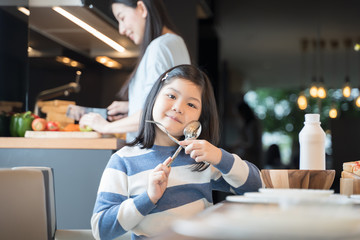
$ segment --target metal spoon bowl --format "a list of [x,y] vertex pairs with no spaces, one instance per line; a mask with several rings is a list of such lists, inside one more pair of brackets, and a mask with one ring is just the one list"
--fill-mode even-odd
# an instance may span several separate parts
[[202,127],[200,122],[196,120],[194,121],[190,121],[192,122],[188,123],[184,129],[183,133],[185,137],[185,139],[194,139],[198,138],[201,133]]
[[[194,120],[187,124],[183,131],[184,137],[185,135],[185,140],[190,139],[197,139],[201,133],[202,127],[200,122],[196,120]],[[172,159],[167,166],[171,166],[171,165],[174,160],[178,155],[182,149],[184,147],[180,146],[178,148],[172,157]]]

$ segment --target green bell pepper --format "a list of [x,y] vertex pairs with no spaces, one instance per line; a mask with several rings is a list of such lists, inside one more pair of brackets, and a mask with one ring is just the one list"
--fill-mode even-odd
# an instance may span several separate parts
[[24,137],[26,131],[28,130],[32,130],[32,122],[34,119],[34,118],[31,111],[27,111],[26,113],[22,114],[17,123],[17,135],[20,137]]
[[32,126],[31,125],[34,118],[31,112],[32,111],[28,111],[22,114],[14,114],[11,119],[10,124],[10,132],[11,136],[16,137],[24,137],[26,131],[28,130],[32,130]]
[[10,136],[15,137],[19,136],[17,134],[17,123],[19,118],[21,114],[20,113],[16,113],[13,115],[12,116],[10,120],[10,125],[9,129],[10,133]]

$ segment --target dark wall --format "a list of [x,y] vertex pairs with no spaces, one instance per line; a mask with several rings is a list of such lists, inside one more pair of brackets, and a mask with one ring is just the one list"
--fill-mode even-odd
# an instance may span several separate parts
[[[36,98],[41,91],[57,87],[75,81],[75,74],[78,69],[64,66],[54,60],[56,56],[44,58],[28,58],[27,53],[28,39],[31,39],[32,34],[28,35],[28,27],[27,22],[23,22],[4,11],[0,11],[0,79],[1,83],[0,92],[0,100],[15,101],[22,101],[28,110],[33,110]],[[91,59],[69,50],[57,44],[62,51],[62,55],[69,57],[84,64],[85,68],[81,69],[83,73],[80,80],[81,90],[79,93],[73,93],[66,97],[55,97],[58,99],[74,101],[80,105],[98,107],[106,107],[113,101],[122,84],[126,79],[131,71],[129,69],[123,70],[113,70],[102,66]],[[197,34],[196,1],[188,0],[165,0],[165,4],[169,11],[169,14],[183,36],[195,63],[197,62]]]
[[197,1],[191,0],[164,0],[164,2],[168,11],[169,15],[183,37],[186,43],[192,59],[196,64],[198,60],[198,25],[196,11],[196,7]]
[[360,160],[360,149],[359,145],[358,136],[360,136],[360,116],[342,116],[337,119],[331,119],[330,126],[331,124],[332,148],[332,169],[336,169],[336,174],[333,186],[336,192],[339,192],[339,184],[344,162],[355,161]]
[[[54,61],[54,58],[30,58],[29,63],[30,82],[29,93],[29,101],[30,109],[33,109],[37,95],[42,91],[67,84],[75,81],[76,73],[77,70],[81,70],[82,74],[80,78],[80,83],[81,89],[79,93],[72,93],[68,96],[55,97],[57,99],[75,101],[76,104],[96,107],[101,107],[101,98],[102,82],[98,80],[102,78],[102,73],[107,70],[97,64],[97,63],[89,61],[80,61],[85,65],[85,69],[78,69],[67,67]],[[75,61],[76,58],[72,57]]]
[[27,56],[27,46],[28,38],[27,23],[4,10],[6,8],[0,8],[0,101],[20,101],[25,103],[26,96],[28,71],[27,64],[28,61]]

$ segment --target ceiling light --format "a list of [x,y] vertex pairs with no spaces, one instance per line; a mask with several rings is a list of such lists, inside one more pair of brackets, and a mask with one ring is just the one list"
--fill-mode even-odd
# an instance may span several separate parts
[[358,96],[355,101],[356,106],[360,108],[360,96]]
[[125,48],[100,32],[89,25],[83,21],[73,15],[62,8],[58,7],[53,7],[52,9],[68,19],[76,24],[96,37],[114,49],[119,52],[124,52],[125,50]]
[[63,63],[69,64],[71,61],[72,60],[67,57],[59,57]]
[[345,81],[344,88],[343,86],[342,92],[344,97],[346,98],[350,97],[351,93],[351,89],[349,77],[347,76],[346,75]]
[[356,51],[360,51],[360,43],[356,43],[354,46],[354,50]]
[[316,81],[316,77],[313,77],[311,85],[309,92],[311,97],[315,98],[318,97],[318,90]]
[[317,91],[317,96],[321,99],[322,99],[326,98],[327,94],[325,87],[324,86],[323,79],[321,76],[319,83],[319,85]]
[[24,7],[18,7],[17,9],[24,14],[28,16],[30,15],[30,13],[29,9],[28,9]]
[[118,62],[108,57],[104,56],[99,56],[95,58],[96,61],[106,66],[107,67],[115,69],[121,69],[123,65]]
[[72,67],[77,67],[79,65],[78,62],[74,61],[71,61],[70,64]]
[[67,57],[59,56],[57,56],[56,59],[56,61],[61,63],[67,66],[78,68],[84,68],[84,65],[81,63],[71,59]]
[[336,108],[334,107],[332,107],[329,112],[329,117],[333,119],[336,118],[337,118],[338,114],[338,112]]
[[305,93],[301,92],[297,100],[297,103],[300,110],[304,110],[307,108],[308,102],[307,104],[307,99],[304,94]]
[[317,93],[319,98],[322,99],[326,98],[327,94],[325,89],[322,85],[320,88],[319,86]]
[[316,98],[318,94],[318,90],[316,85],[312,85],[309,91],[310,95],[314,98]]

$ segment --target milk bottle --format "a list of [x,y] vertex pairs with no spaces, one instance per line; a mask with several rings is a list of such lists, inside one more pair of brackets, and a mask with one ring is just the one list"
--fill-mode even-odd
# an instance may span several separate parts
[[305,119],[304,126],[299,134],[300,152],[300,169],[305,170],[325,170],[325,133],[320,125],[320,114],[305,114]]

